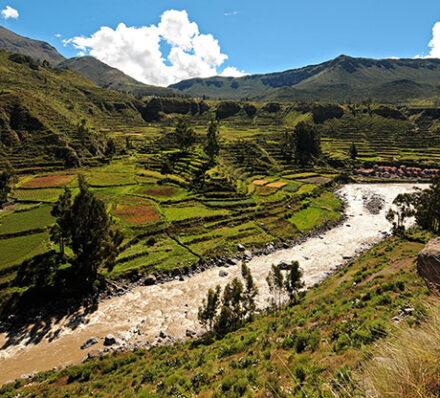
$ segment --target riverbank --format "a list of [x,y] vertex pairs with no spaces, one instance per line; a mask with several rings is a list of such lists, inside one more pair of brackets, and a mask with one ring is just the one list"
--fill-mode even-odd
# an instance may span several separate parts
[[[118,348],[149,347],[159,344],[170,343],[201,332],[197,319],[197,310],[208,289],[218,284],[224,285],[240,273],[239,266],[212,268],[183,280],[174,280],[163,284],[137,287],[123,295],[101,302],[91,311],[86,309],[61,319],[52,319],[50,323],[42,319],[22,330],[0,335],[0,343],[4,347],[0,352],[0,366],[3,382],[19,376],[24,373],[64,366],[80,361],[92,351],[104,348],[104,338],[110,333],[116,337]],[[319,282],[354,256],[381,240],[390,228],[384,216],[385,208],[378,214],[372,214],[364,206],[365,200],[378,192],[383,195],[386,203],[390,203],[398,193],[414,189],[411,184],[382,185],[351,185],[341,187],[341,195],[345,195],[348,204],[346,209],[347,219],[342,225],[291,248],[279,250],[273,253],[252,258],[248,263],[260,292],[257,302],[260,308],[266,307],[270,296],[265,280],[271,264],[298,260],[303,268],[306,285],[311,286]],[[79,348],[92,337],[99,342],[86,350]]]
[[[326,394],[333,396],[353,396],[360,393],[357,377],[359,365],[368,346],[391,333],[402,323],[415,324],[424,318],[424,305],[432,299],[428,294],[424,281],[417,277],[414,258],[424,245],[419,242],[392,237],[378,244],[340,269],[336,274],[308,290],[299,304],[266,314],[258,315],[253,322],[219,340],[200,339],[150,349],[116,353],[59,371],[49,371],[4,387],[0,392],[5,397],[31,394],[52,397],[63,395],[83,397],[99,394],[114,396],[170,396],[178,394],[182,396],[206,396],[236,394],[254,396],[260,394],[281,396],[286,392],[311,396]],[[416,240],[428,240],[429,236],[419,235]]]

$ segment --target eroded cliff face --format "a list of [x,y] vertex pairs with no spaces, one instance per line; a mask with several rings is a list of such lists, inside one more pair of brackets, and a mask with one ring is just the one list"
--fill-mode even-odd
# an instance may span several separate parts
[[439,296],[440,296],[440,237],[431,240],[419,254],[417,262],[417,270],[419,274],[425,281],[427,285],[431,292]]

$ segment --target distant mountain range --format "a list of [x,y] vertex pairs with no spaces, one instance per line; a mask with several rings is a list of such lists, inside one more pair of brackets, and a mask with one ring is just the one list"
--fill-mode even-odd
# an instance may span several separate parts
[[8,51],[27,55],[42,62],[47,61],[53,66],[72,70],[82,75],[99,86],[142,96],[165,96],[169,97],[180,96],[185,96],[186,94],[173,89],[148,85],[142,83],[128,76],[119,70],[104,63],[93,57],[78,57],[67,59],[48,43],[24,37],[17,34],[5,28],[0,26],[0,48]]
[[390,59],[378,60],[363,58],[357,58],[341,55],[335,59],[316,65],[275,73],[250,75],[238,78],[226,77],[199,78],[186,80],[170,86],[192,96],[199,97],[205,96],[217,99],[248,99],[266,101],[315,101],[336,102],[361,101],[370,98],[375,101],[396,103],[418,98],[426,98],[440,95],[440,59]]
[[370,99],[376,102],[403,103],[416,99],[432,98],[440,95],[440,59],[387,59],[379,60],[363,58],[355,58],[344,55],[320,64],[274,73],[249,75],[237,78],[227,77],[195,78],[179,82],[168,87],[158,87],[144,84],[93,57],[78,57],[66,59],[50,44],[20,36],[0,26],[0,48],[13,52],[24,54],[41,61],[47,61],[53,66],[69,69],[81,74],[99,86],[141,96],[152,96],[173,97],[178,96],[205,97],[213,99],[225,99],[265,101],[281,101],[358,102]]

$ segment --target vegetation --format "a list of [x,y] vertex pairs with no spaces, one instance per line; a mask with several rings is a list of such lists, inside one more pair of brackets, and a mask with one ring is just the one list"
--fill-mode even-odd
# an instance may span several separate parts
[[[296,304],[280,307],[277,311],[254,316],[254,320],[216,340],[207,335],[197,340],[152,349],[148,351],[138,350],[132,352],[116,353],[59,371],[50,371],[3,387],[1,394],[7,397],[18,395],[74,396],[105,395],[170,396],[179,394],[185,396],[257,396],[262,395],[343,397],[364,395],[365,389],[362,365],[376,342],[405,325],[414,329],[430,310],[426,304],[432,300],[423,281],[416,274],[415,258],[424,245],[415,240],[426,241],[430,236],[424,233],[412,231],[407,238],[391,237],[349,263],[321,284],[310,289]],[[432,347],[428,358],[435,354],[435,345],[425,344],[423,351],[415,352],[420,344],[412,339],[414,350],[407,343],[398,345],[406,347],[418,357]],[[405,373],[401,372],[394,383],[391,376],[387,379],[396,386]],[[371,366],[381,367],[385,362],[372,361]],[[403,308],[412,308],[411,312],[404,312]],[[396,316],[400,320],[397,327],[395,322]],[[429,368],[434,369],[435,360]]]

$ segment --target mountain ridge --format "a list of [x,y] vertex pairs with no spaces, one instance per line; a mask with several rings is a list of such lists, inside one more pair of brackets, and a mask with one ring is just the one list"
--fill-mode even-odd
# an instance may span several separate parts
[[[193,96],[207,96],[211,98],[226,99],[239,99],[248,98],[256,100],[315,101],[346,102],[350,99],[355,100],[364,100],[370,97],[376,101],[393,102],[403,102],[411,98],[416,98],[440,95],[440,59],[384,59],[356,58],[345,55],[341,55],[333,59],[322,63],[274,73],[250,75],[236,78],[230,77],[195,78],[183,81],[169,86]],[[414,85],[424,86],[424,90],[413,93],[405,88],[409,82]],[[386,86],[391,84],[395,89],[392,93],[382,91]]]

